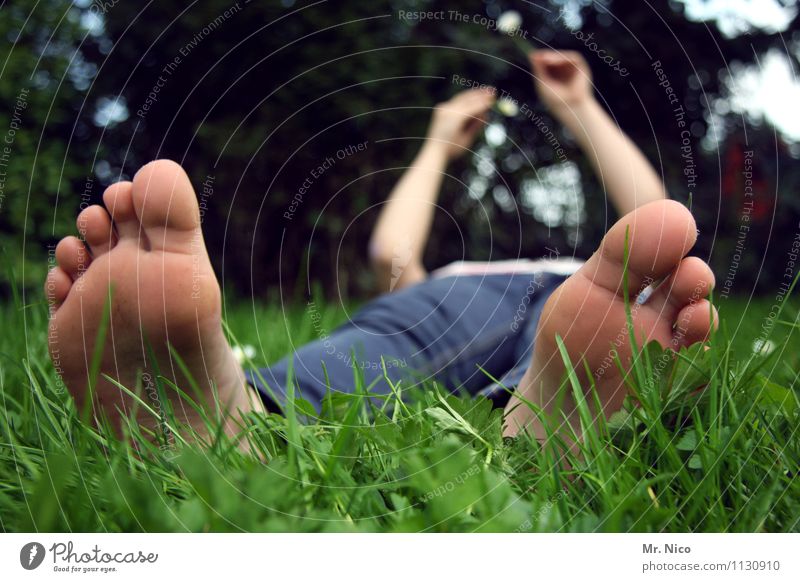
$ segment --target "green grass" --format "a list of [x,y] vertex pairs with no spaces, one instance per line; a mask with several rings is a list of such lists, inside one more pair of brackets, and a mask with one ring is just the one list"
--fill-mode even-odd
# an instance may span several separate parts
[[[288,407],[287,415],[251,416],[246,434],[255,453],[244,453],[223,436],[205,446],[179,444],[162,450],[140,435],[134,435],[139,451],[80,420],[80,413],[60,385],[46,355],[46,312],[40,303],[22,309],[17,301],[0,307],[4,333],[0,339],[0,527],[5,531],[749,531],[798,531],[800,527],[800,444],[797,372],[800,368],[798,330],[792,325],[776,324],[772,340],[777,347],[770,357],[753,355],[752,347],[773,301],[723,300],[723,325],[708,351],[688,350],[675,361],[648,345],[631,374],[631,390],[641,402],[608,421],[592,419],[581,399],[582,422],[588,426],[581,453],[575,456],[557,436],[544,448],[527,437],[501,438],[501,413],[484,401],[447,396],[435,385],[400,401],[393,397],[380,406],[358,395],[331,399],[320,418],[309,422],[302,400]],[[317,302],[321,318],[316,330],[304,304],[283,308],[276,302],[269,305],[238,304],[227,309],[227,321],[240,342],[257,346],[256,364],[277,359],[292,346],[314,339],[320,327],[328,332],[346,316],[341,308]],[[796,323],[797,311],[788,305],[780,319]]]

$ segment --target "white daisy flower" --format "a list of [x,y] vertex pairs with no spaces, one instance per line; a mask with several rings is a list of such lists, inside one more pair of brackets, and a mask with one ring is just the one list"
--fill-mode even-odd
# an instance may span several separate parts
[[752,348],[755,353],[761,353],[767,355],[774,351],[777,345],[771,340],[766,340],[758,339],[754,341]]
[[522,18],[519,12],[512,10],[504,12],[498,17],[496,24],[499,31],[505,34],[512,35],[522,26]]
[[496,101],[496,107],[499,112],[503,115],[507,117],[515,117],[519,112],[519,108],[517,104],[513,99],[506,97],[502,97]]
[[254,346],[250,345],[235,345],[232,349],[235,358],[240,364],[255,357],[256,353]]

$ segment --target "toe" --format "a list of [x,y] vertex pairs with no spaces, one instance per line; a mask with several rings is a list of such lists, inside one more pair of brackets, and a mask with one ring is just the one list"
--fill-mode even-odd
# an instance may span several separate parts
[[170,160],[157,160],[146,165],[139,170],[133,179],[133,201],[137,216],[145,231],[151,248],[164,250],[183,251],[187,249],[200,224],[199,209],[197,199],[188,177],[180,165]]
[[88,251],[85,245],[81,240],[74,236],[68,236],[61,240],[56,247],[56,259],[59,267],[74,281],[88,268],[91,261]]
[[49,304],[53,306],[58,307],[66,298],[72,285],[72,281],[69,275],[60,267],[55,267],[49,271],[45,281],[45,295]]
[[676,347],[687,346],[704,341],[708,338],[712,328],[716,329],[718,325],[718,312],[707,299],[701,299],[683,307],[677,315],[672,344]]
[[78,230],[90,248],[93,257],[96,258],[105,253],[112,248],[116,241],[116,236],[113,230],[110,216],[103,206],[95,205],[87,208],[80,213],[76,221]]
[[648,301],[648,305],[666,317],[673,318],[687,304],[694,303],[708,296],[715,283],[715,278],[711,269],[703,260],[696,257],[689,257],[682,260],[675,271],[661,284]]
[[647,204],[626,215],[611,228],[604,238],[598,250],[580,270],[595,283],[619,294],[624,293],[623,282],[626,248],[630,249],[628,259],[628,291],[633,294],[666,276],[674,270],[695,243],[697,234],[694,220],[687,208],[675,201],[665,200]]
[[133,182],[118,182],[108,187],[103,194],[103,198],[104,204],[113,221],[118,236],[120,240],[135,241],[139,239],[140,233],[140,227],[133,203],[132,192]]

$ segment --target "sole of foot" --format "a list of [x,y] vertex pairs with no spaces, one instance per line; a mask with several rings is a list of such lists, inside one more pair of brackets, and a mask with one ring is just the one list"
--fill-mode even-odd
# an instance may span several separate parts
[[[711,269],[700,259],[686,256],[696,242],[697,230],[692,214],[679,203],[665,200],[649,203],[626,215],[612,227],[593,256],[555,291],[545,304],[537,331],[532,364],[518,388],[518,394],[541,409],[552,418],[567,418],[577,434],[581,433],[573,399],[559,389],[567,371],[556,338],[560,336],[584,390],[594,382],[602,409],[592,413],[609,415],[620,408],[627,393],[623,374],[614,362],[616,354],[624,364],[630,365],[632,354],[625,301],[624,277],[627,245],[628,289],[633,327],[639,346],[653,340],[676,351],[681,347],[704,341],[717,321],[717,315],[707,297],[715,282]],[[506,436],[513,436],[523,429],[540,440],[546,439],[546,432],[536,416],[521,399],[512,397],[506,409]],[[663,280],[644,303],[635,301],[642,291]],[[594,377],[588,378],[586,365]]]
[[[184,170],[173,161],[157,160],[142,167],[131,182],[119,182],[105,189],[102,205],[89,206],[79,214],[76,225],[82,237],[65,237],[56,247],[57,266],[49,272],[44,288],[50,305],[49,348],[53,363],[82,411],[87,397],[95,348],[102,355],[94,389],[94,417],[106,416],[117,429],[136,407],[135,400],[104,376],[110,377],[133,392],[141,381],[141,399],[156,412],[166,410],[157,390],[156,369],[197,401],[192,382],[201,390],[203,399],[229,414],[226,431],[235,433],[234,412],[259,409],[259,404],[249,388],[222,329],[220,289],[203,241],[197,197]],[[202,417],[163,382],[176,418],[203,433]],[[165,424],[140,407],[135,421],[153,431],[165,431]],[[95,346],[105,319],[107,323],[104,346]],[[179,355],[192,381],[185,374],[174,353]]]

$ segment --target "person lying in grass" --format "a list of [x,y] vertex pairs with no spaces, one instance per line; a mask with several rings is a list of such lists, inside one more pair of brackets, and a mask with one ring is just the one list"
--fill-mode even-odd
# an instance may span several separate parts
[[[329,336],[302,347],[278,363],[260,371],[241,368],[223,331],[220,289],[203,242],[197,198],[184,169],[170,160],[157,160],[142,167],[130,182],[118,182],[104,191],[103,204],[86,208],[77,219],[85,240],[67,236],[56,247],[57,266],[49,272],[45,286],[51,308],[49,343],[52,361],[81,408],[92,392],[97,416],[106,415],[117,427],[137,406],[128,391],[157,373],[190,394],[197,388],[228,415],[228,432],[235,433],[237,416],[253,411],[280,411],[292,382],[295,394],[318,408],[328,390],[353,393],[357,373],[373,395],[435,379],[454,391],[491,396],[514,391],[506,406],[505,434],[514,435],[523,430],[545,438],[535,407],[578,426],[573,400],[558,393],[566,367],[556,338],[560,338],[584,388],[596,387],[602,414],[619,409],[625,396],[624,371],[613,362],[616,354],[625,366],[631,358],[625,297],[629,293],[634,331],[640,342],[651,339],[674,349],[705,340],[717,315],[705,298],[715,282],[710,268],[699,258],[685,258],[697,239],[696,223],[684,205],[668,200],[657,173],[593,98],[589,68],[577,53],[537,50],[530,57],[538,95],[557,119],[569,128],[593,164],[622,218],[607,232],[596,252],[585,262],[561,259],[488,263],[459,263],[428,274],[421,264],[438,190],[448,162],[469,149],[495,99],[491,91],[469,90],[436,107],[426,142],[386,202],[370,243],[372,265],[384,292]],[[177,418],[204,432],[203,416],[172,391],[167,391]],[[136,421],[154,429],[157,421],[139,405]]]

